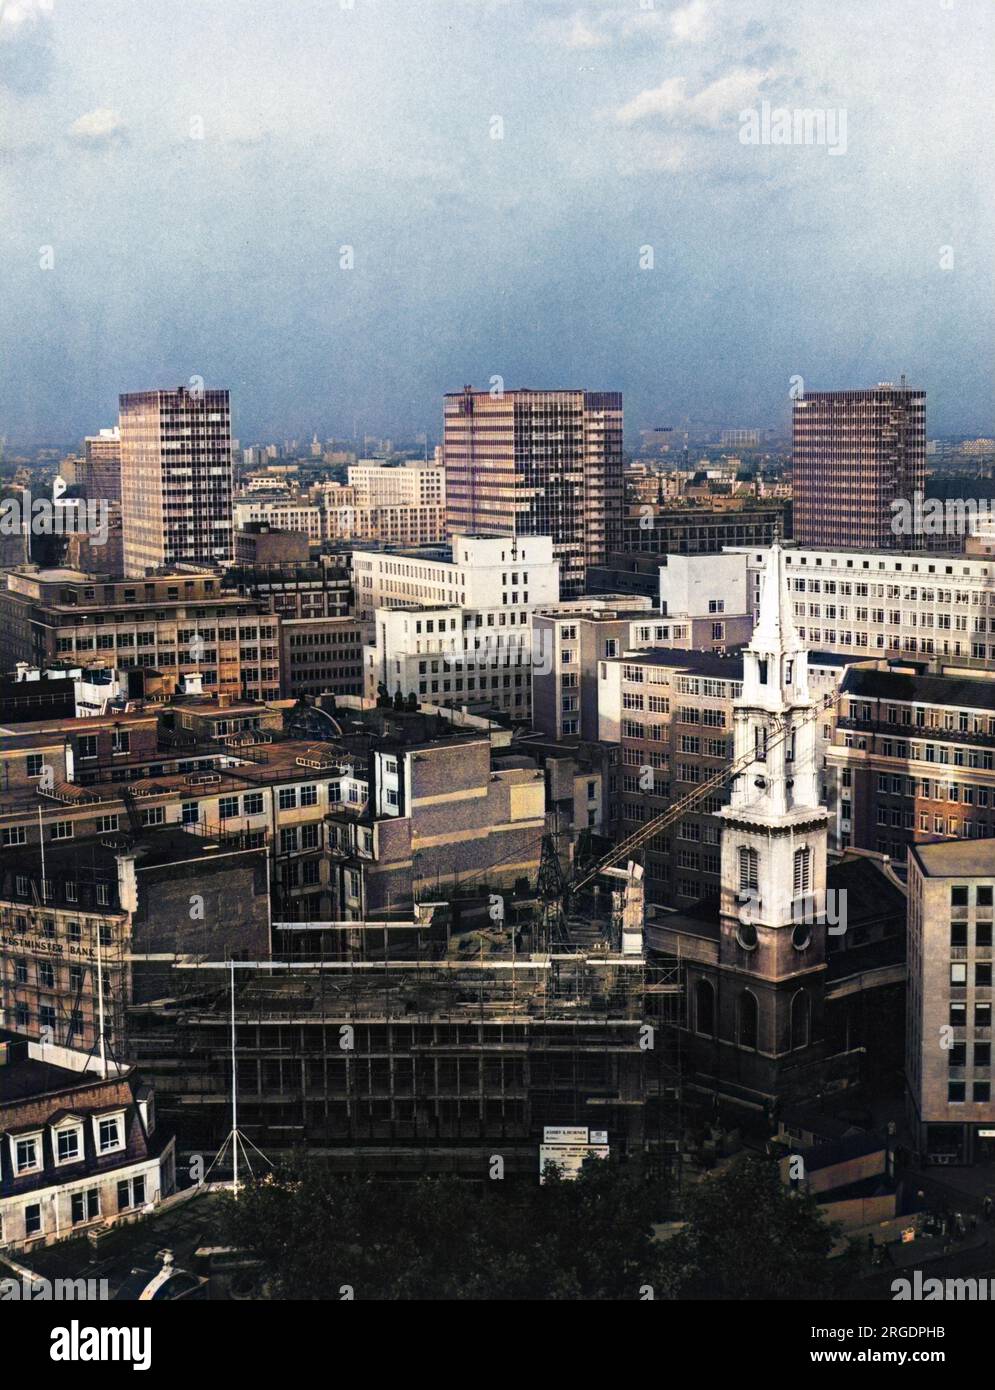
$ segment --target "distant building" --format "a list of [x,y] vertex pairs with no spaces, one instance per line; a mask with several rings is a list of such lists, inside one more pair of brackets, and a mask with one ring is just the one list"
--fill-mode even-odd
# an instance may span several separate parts
[[110,502],[120,503],[122,499],[121,488],[121,440],[119,426],[108,429],[101,429],[96,436],[87,436],[84,442],[86,463],[83,481],[87,499],[100,499]]
[[761,433],[758,429],[744,428],[731,428],[722,431],[720,439],[721,447],[748,448],[754,448],[759,447],[761,440]]
[[[714,554],[729,546],[768,546],[776,541],[790,538],[792,533],[792,508],[790,500],[781,498],[763,499],[736,496],[724,499],[712,498],[697,504],[676,504],[643,502],[627,505],[623,514],[621,551],[607,555],[603,568],[608,571],[608,588],[615,583],[612,572],[626,567],[626,563],[632,556],[675,554]],[[592,576],[595,581],[600,579],[603,566],[593,566]]]
[[603,564],[607,553],[619,547],[622,500],[622,394],[615,392],[508,390],[497,394],[468,388],[445,396],[444,421],[447,527],[449,534],[520,537],[551,536],[554,557],[560,564],[561,596],[574,597],[584,593],[588,567]]
[[274,529],[289,532],[303,532],[309,541],[320,542],[324,536],[322,507],[299,498],[285,497],[278,498],[249,496],[235,500],[233,507],[234,522],[239,531],[254,523],[263,523]]
[[324,694],[361,696],[364,692],[364,645],[372,642],[374,629],[373,621],[364,621],[348,615],[284,618],[281,623],[281,654],[282,693],[285,698],[316,697]]
[[990,1163],[995,1157],[995,1106],[992,1095],[992,1025],[993,885],[995,881],[995,842],[976,843],[955,842],[914,844],[908,857],[908,1012],[906,1070],[909,1119],[916,1134],[916,1147],[928,1164]]
[[894,530],[892,502],[903,499],[911,502],[914,492],[922,493],[925,482],[925,391],[885,383],[870,389],[806,393],[793,404],[793,537],[800,545],[875,550],[928,548]]
[[264,521],[250,521],[235,533],[235,562],[237,566],[265,566],[308,563],[310,555],[308,536],[298,531],[283,530]]
[[192,391],[184,387],[174,390],[156,390],[120,396],[121,491],[125,575],[142,578],[148,571],[178,564],[230,562],[233,557],[232,512],[233,470],[229,392],[225,390]]
[[648,600],[617,595],[570,601],[538,609],[532,618],[532,720],[535,727],[552,739],[599,739],[598,682],[599,662],[609,660],[632,648],[648,645],[656,638],[662,642],[669,626],[653,622],[652,606]]
[[389,467],[366,460],[360,460],[357,464],[348,466],[348,485],[355,490],[356,504],[361,507],[424,506],[445,507],[445,471],[436,465],[409,463],[402,466]]

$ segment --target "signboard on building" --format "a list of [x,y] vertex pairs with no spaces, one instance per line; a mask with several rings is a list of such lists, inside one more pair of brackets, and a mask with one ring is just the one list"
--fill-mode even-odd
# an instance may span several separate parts
[[554,1164],[563,1178],[572,1179],[577,1177],[585,1160],[590,1157],[608,1158],[610,1153],[607,1131],[590,1131],[585,1127],[548,1127],[544,1128],[543,1140],[539,1152],[540,1182],[544,1182],[547,1165]]

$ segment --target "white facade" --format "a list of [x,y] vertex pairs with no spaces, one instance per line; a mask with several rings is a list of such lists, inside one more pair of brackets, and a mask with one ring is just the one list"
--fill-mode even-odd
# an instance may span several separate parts
[[386,467],[371,460],[362,460],[348,468],[348,485],[355,490],[357,506],[415,506],[422,505],[443,506],[445,501],[445,470],[435,465],[410,463],[404,466]]
[[303,532],[313,541],[318,542],[323,538],[323,513],[320,507],[306,503],[279,499],[263,500],[241,499],[233,503],[236,529],[244,529],[249,522],[264,522],[276,529]]
[[[966,669],[995,669],[995,558],[787,547],[782,551],[797,633],[810,650],[833,651],[852,656],[917,658],[937,661],[950,671],[962,663]],[[769,551],[746,549],[724,552],[741,556],[746,565],[748,602],[755,615],[759,608],[760,584]]]
[[423,554],[383,554],[358,550],[352,555],[359,617],[370,617],[377,608],[402,608],[421,604],[433,606],[453,605],[485,612],[530,611],[559,601],[559,564],[553,557],[553,543],[550,537],[506,538],[482,538],[456,535],[451,545]]
[[747,762],[733,782],[729,804],[716,813],[724,821],[721,846],[723,912],[738,915],[740,944],[747,950],[772,946],[777,929],[794,924],[796,902],[803,898],[825,901],[828,811],[821,805],[816,704],[809,691],[806,646],[793,624],[782,549],[776,545],[770,548],[757,625],[751,642],[744,652],[743,691],[734,709],[734,763]]
[[659,571],[661,616],[688,619],[698,617],[718,617],[724,614],[743,615],[751,611],[747,598],[747,571],[741,555],[725,553],[702,555],[669,555]]

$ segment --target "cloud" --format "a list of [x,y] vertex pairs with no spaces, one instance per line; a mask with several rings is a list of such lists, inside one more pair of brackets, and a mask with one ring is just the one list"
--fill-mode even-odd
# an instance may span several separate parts
[[122,137],[125,131],[125,125],[119,113],[111,108],[97,108],[82,115],[73,122],[69,129],[70,136],[81,142],[91,144],[107,143]]
[[5,0],[0,0],[0,38],[12,38],[38,21],[41,17],[52,13],[54,0]]
[[540,25],[541,34],[549,41],[572,50],[589,50],[606,46],[611,42],[609,36],[597,28],[578,13],[571,18],[558,21],[548,21]]
[[703,39],[711,29],[711,12],[705,0],[691,0],[687,5],[673,12],[670,17],[670,28],[673,38],[680,42],[697,42]]
[[684,77],[670,78],[658,87],[645,90],[617,110],[615,119],[621,124],[630,125],[655,117],[665,120],[681,119],[686,124],[715,128],[727,116],[738,112],[746,105],[757,100],[759,88],[775,74],[770,70],[737,69],[711,83],[692,96],[687,95]]
[[686,167],[690,155],[686,147],[670,139],[645,131],[635,133],[632,144],[626,149],[619,152],[616,163],[617,172],[624,177],[632,177],[642,173],[676,174]]
[[47,90],[53,67],[51,20],[52,0],[4,0],[0,0],[0,43],[3,55],[0,59],[0,86],[20,97],[32,96]]
[[684,105],[686,100],[684,93],[685,81],[681,76],[666,80],[660,87],[645,90],[627,103],[616,112],[616,119],[623,124],[632,124],[652,116],[665,116],[674,113]]

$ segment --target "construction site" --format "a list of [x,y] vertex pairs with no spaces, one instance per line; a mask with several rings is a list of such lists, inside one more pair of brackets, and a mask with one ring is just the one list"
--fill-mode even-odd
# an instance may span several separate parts
[[[233,1106],[248,1162],[264,1166],[305,1149],[337,1170],[388,1173],[455,1172],[484,1179],[493,1156],[500,1155],[507,1175],[538,1173],[538,1149],[546,1126],[586,1127],[606,1133],[613,1156],[646,1153],[671,1172],[678,1166],[681,1135],[679,1029],[684,1013],[680,962],[648,964],[632,927],[642,908],[636,865],[617,891],[586,899],[550,927],[553,910],[540,900],[506,904],[510,921],[493,920],[492,894],[459,903],[420,903],[412,920],[327,923],[273,922],[275,955],[266,961],[176,958],[169,968],[172,994],[129,1011],[128,1048],[156,1088],[160,1111],[178,1136],[180,1163],[195,1153],[210,1161],[233,1132]],[[529,949],[523,909],[540,936]],[[483,924],[453,929],[469,917]]]

